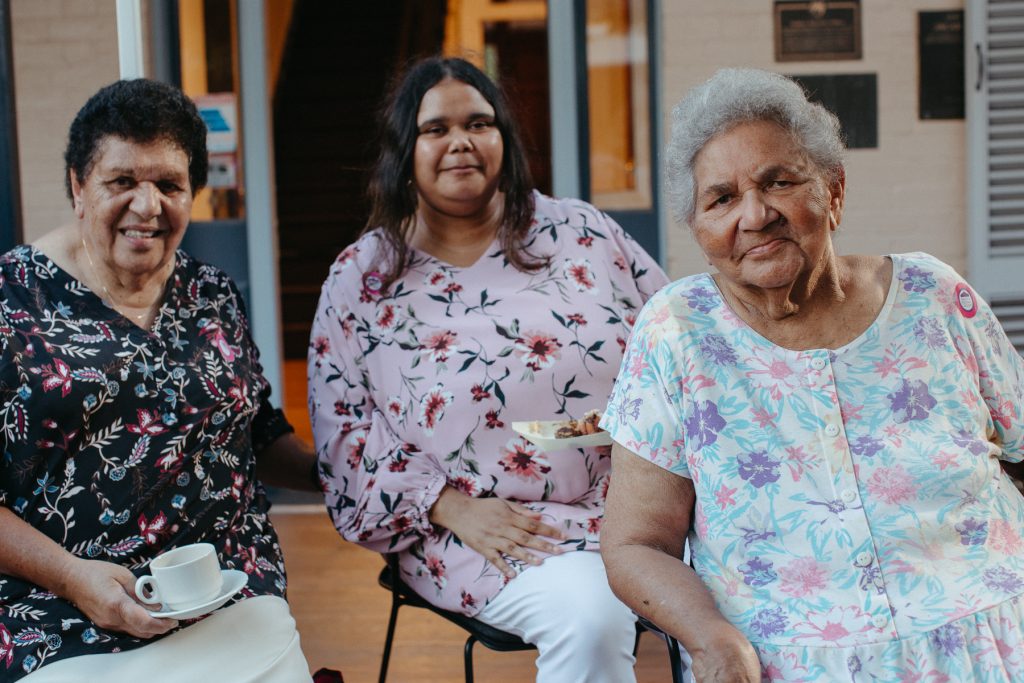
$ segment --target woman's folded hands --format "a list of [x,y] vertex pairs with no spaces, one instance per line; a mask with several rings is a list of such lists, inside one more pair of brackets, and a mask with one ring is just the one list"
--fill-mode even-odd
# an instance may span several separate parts
[[451,487],[445,487],[430,512],[430,521],[451,531],[464,543],[481,554],[508,578],[514,578],[516,573],[506,560],[505,556],[532,565],[540,565],[542,560],[528,550],[532,549],[552,554],[560,553],[561,549],[548,539],[563,540],[564,536],[559,530],[541,521],[541,515],[521,505],[498,498],[472,498]]

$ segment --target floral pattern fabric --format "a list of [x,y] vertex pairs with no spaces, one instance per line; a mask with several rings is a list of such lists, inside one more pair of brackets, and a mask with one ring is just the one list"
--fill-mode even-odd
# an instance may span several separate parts
[[[310,410],[329,512],[340,533],[349,540],[383,553],[398,552],[405,580],[426,599],[447,609],[475,615],[506,583],[499,571],[447,530],[430,524],[427,513],[446,484],[473,497],[495,496],[525,504],[566,533],[566,550],[596,550],[609,469],[608,447],[543,452],[511,430],[512,421],[573,419],[606,403],[634,317],[645,300],[667,280],[657,264],[608,217],[585,202],[552,199],[535,192],[535,218],[525,243],[531,255],[549,258],[548,265],[530,274],[510,266],[496,241],[473,266],[459,269],[415,250],[406,273],[383,292],[375,269],[380,235],[371,232],[341,253],[325,282],[312,332],[309,359]],[[507,558],[518,571],[524,567]]]
[[[225,274],[178,251],[176,266],[155,322],[149,331],[136,327],[34,247],[20,246],[0,258],[0,503],[79,557],[115,562],[142,576],[154,555],[173,547],[195,542],[214,543],[223,567],[246,571],[250,579],[240,598],[256,595],[284,595],[285,577],[280,547],[267,517],[269,505],[255,477],[254,454],[291,429],[280,412],[268,404],[269,391],[250,337],[239,294]],[[115,652],[142,646],[149,642],[99,628],[69,602],[25,580],[0,573],[0,681],[14,681],[48,663],[73,656]]]
[[891,256],[894,278],[884,307],[872,325],[854,341],[838,349],[786,350],[758,335],[728,308],[710,275],[699,275],[678,281],[655,296],[641,313],[602,425],[626,448],[670,471],[693,480],[697,500],[689,540],[695,568],[726,618],[747,636],[760,654],[765,681],[1024,681],[1024,500],[1001,470],[998,460],[1019,461],[1024,455],[1024,365],[988,307],[951,268],[924,253]]

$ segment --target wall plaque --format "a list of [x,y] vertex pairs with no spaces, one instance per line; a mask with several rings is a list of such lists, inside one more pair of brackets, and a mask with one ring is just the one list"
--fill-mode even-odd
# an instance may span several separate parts
[[964,10],[951,10],[947,11],[924,11],[918,13],[919,101],[919,115],[921,119],[961,119],[965,117]]
[[777,61],[851,60],[861,58],[861,16],[859,0],[776,0],[774,4],[774,23],[775,57]]
[[878,147],[878,120],[877,75],[873,73],[863,74],[803,75],[791,75],[806,91],[810,100],[820,103],[835,114],[839,119],[844,140],[848,149],[873,148]]

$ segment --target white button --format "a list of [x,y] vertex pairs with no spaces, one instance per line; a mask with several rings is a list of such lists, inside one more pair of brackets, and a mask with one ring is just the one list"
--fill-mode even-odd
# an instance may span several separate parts
[[811,362],[811,366],[816,370],[821,370],[825,367],[826,363],[824,359],[820,357],[815,357]]
[[889,621],[888,617],[881,615],[877,615],[871,618],[871,622],[875,627],[881,629],[888,625]]
[[845,503],[851,503],[855,501],[857,497],[856,491],[852,489],[848,489],[841,492],[841,497]]
[[866,552],[862,552],[857,555],[856,560],[857,565],[862,566],[867,566],[872,563],[873,557],[871,553]]
[[834,424],[829,424],[825,427],[825,431],[827,435],[833,437],[838,435],[840,431],[839,425]]

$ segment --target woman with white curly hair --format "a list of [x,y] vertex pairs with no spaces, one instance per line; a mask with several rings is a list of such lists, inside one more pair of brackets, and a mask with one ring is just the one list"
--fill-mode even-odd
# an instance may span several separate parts
[[[601,548],[613,589],[624,602],[680,640],[692,657],[692,671],[697,681],[882,681],[907,680],[1024,681],[1024,501],[999,465],[1024,458],[1023,364],[987,305],[951,267],[926,254],[838,255],[832,236],[842,220],[846,186],[838,121],[786,77],[751,69],[727,69],[690,91],[675,109],[667,179],[675,207],[716,272],[684,278],[663,289],[646,304],[637,320],[603,424],[614,436],[613,471]],[[692,554],[692,568],[679,559],[686,539]]]

